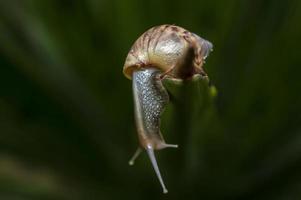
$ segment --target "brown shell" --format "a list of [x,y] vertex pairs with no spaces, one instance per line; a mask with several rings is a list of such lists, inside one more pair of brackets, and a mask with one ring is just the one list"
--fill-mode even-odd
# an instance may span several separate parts
[[127,78],[131,79],[133,71],[142,67],[154,67],[160,69],[163,73],[174,78],[181,78],[183,79],[188,78],[197,73],[205,75],[206,74],[202,67],[205,59],[212,49],[212,44],[208,41],[180,27],[173,25],[162,25],[151,28],[140,36],[133,45],[127,56],[123,69],[123,73]]

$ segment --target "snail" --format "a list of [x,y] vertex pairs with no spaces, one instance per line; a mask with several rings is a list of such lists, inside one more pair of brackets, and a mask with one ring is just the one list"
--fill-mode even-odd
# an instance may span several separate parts
[[169,101],[168,93],[162,84],[162,80],[166,78],[173,80],[186,80],[192,78],[193,75],[198,74],[207,77],[206,73],[202,67],[206,58],[212,50],[213,45],[208,41],[178,26],[172,25],[160,25],[149,29],[138,38],[131,48],[127,56],[123,69],[123,73],[128,79],[132,80],[132,86],[134,102],[135,120],[140,145],[128,163],[132,165],[141,152],[145,149],[149,157],[161,185],[164,193],[168,192],[163,180],[155,157],[154,150],[158,150],[170,147],[177,148],[177,144],[167,144],[163,138],[160,129],[160,119],[161,115]]

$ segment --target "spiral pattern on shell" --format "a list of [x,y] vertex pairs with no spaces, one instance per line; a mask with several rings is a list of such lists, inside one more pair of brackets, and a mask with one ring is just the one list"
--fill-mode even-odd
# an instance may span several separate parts
[[133,45],[127,56],[123,70],[124,75],[131,80],[133,70],[141,68],[153,67],[157,68],[168,75],[174,78],[181,78],[183,79],[188,78],[197,73],[204,75],[206,74],[202,67],[205,60],[212,48],[212,44],[208,41],[195,34],[190,32],[183,28],[173,25],[159,25],[161,26],[156,26],[148,30],[139,37]]

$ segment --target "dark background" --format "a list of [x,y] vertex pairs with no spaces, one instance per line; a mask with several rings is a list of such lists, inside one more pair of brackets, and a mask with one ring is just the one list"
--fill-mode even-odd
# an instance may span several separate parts
[[[126,1],[84,0],[0,0],[0,200],[56,199],[60,200],[129,199],[264,199],[283,200],[301,198],[301,56],[300,52],[301,38],[301,1],[246,0],[168,1],[156,0],[152,1],[130,0]],[[166,23],[179,25],[211,41],[214,45],[214,50],[206,61],[205,69],[218,91],[217,98],[210,97],[207,86],[188,83],[182,87],[170,86],[175,92],[175,100],[163,115],[162,130],[168,143],[178,143],[181,148],[174,150],[165,150],[157,153],[159,165],[169,191],[168,195],[163,195],[155,174],[145,153],[137,161],[136,166],[130,167],[127,163],[137,146],[133,114],[131,82],[122,75],[123,63],[129,49],[136,38],[150,27]]]

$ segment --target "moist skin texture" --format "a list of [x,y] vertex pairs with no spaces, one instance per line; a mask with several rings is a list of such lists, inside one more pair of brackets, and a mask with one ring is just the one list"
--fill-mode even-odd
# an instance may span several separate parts
[[160,132],[160,118],[163,111],[165,107],[169,101],[168,93],[164,88],[159,77],[160,71],[154,68],[148,68],[135,71],[133,74],[133,88],[135,107],[135,112],[136,124],[141,145],[141,146],[145,148],[150,145],[155,149],[160,149],[162,142],[165,143]]
[[161,134],[160,129],[160,118],[163,111],[169,100],[168,94],[162,84],[160,77],[161,74],[159,70],[155,68],[142,68],[133,72],[133,91],[135,107],[135,115],[136,123],[140,144],[140,146],[129,162],[130,165],[133,165],[135,160],[139,155],[142,151],[141,147],[145,149],[149,157],[163,190],[163,194],[168,192],[165,185],[162,177],[155,157],[154,150],[170,147],[176,148],[177,145],[170,144],[166,144]]

